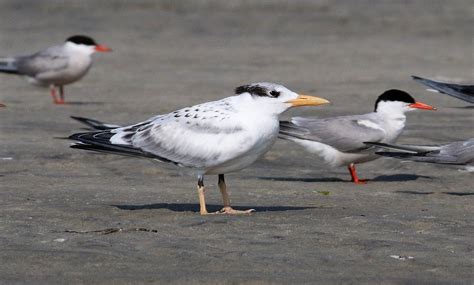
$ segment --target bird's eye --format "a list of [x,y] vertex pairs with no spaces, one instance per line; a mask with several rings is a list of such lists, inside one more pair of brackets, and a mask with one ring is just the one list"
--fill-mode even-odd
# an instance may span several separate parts
[[280,92],[274,90],[270,92],[270,95],[276,98],[279,97],[280,93]]

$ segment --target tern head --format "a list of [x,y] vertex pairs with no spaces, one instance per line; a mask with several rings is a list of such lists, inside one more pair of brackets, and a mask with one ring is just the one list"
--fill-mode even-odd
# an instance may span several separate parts
[[249,96],[253,104],[262,110],[262,112],[268,111],[271,113],[280,114],[292,107],[307,106],[315,106],[329,103],[329,101],[325,99],[313,96],[303,95],[296,93],[279,84],[264,82],[259,82],[240,86],[235,89],[235,94],[243,96]]
[[65,42],[71,44],[80,49],[82,49],[91,53],[96,52],[110,52],[111,50],[110,48],[104,45],[97,44],[93,38],[83,35],[76,35],[69,37]]
[[391,89],[386,91],[377,98],[375,105],[375,112],[388,113],[403,113],[414,110],[418,109],[427,110],[436,110],[436,108],[427,104],[421,102],[417,102],[411,95],[406,92],[399,90],[395,89]]

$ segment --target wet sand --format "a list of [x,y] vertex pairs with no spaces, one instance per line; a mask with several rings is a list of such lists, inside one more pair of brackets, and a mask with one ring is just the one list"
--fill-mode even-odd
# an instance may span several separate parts
[[[73,104],[54,106],[47,90],[28,85],[22,78],[0,74],[0,100],[9,106],[0,112],[0,284],[125,284],[148,283],[193,284],[307,284],[354,283],[391,284],[469,284],[473,282],[473,175],[452,168],[382,159],[357,167],[361,177],[372,179],[366,186],[353,185],[345,168],[327,169],[321,160],[289,142],[278,141],[270,152],[251,167],[226,177],[233,204],[238,208],[255,208],[257,212],[249,216],[200,216],[195,179],[151,161],[99,154],[70,149],[68,140],[59,139],[81,130],[82,126],[70,119],[70,115],[90,117],[120,124],[132,123],[185,106],[230,96],[235,86],[256,81],[280,82],[293,90],[328,98],[333,104],[312,108],[299,108],[287,112],[284,118],[296,115],[328,116],[364,113],[372,110],[376,97],[386,89],[396,88],[406,90],[419,100],[440,107],[437,112],[409,112],[406,130],[399,143],[440,143],[473,137],[473,110],[461,101],[426,91],[409,77],[415,75],[457,81],[474,82],[472,1],[297,1],[226,2],[196,1],[115,1],[111,2],[82,1],[67,5],[59,1],[0,1],[0,55],[25,54],[59,42],[73,34],[84,33],[113,48],[114,53],[97,55],[92,69],[82,81],[66,87],[66,99]],[[209,210],[218,210],[222,204],[215,176],[207,176],[206,181]]]

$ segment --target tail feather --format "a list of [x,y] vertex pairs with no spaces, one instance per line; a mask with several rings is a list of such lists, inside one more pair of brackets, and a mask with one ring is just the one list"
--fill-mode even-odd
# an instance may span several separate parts
[[380,147],[390,150],[401,151],[403,151],[407,153],[426,153],[432,151],[437,150],[441,147],[437,146],[433,146],[413,145],[399,145],[383,143],[375,142],[364,142],[364,144],[373,146]]
[[422,153],[396,152],[376,152],[376,154],[388,157],[396,158],[404,160],[408,160],[412,161],[430,163],[442,164],[457,165],[465,165],[465,163],[460,163],[455,156],[445,155],[439,155],[438,153],[426,152]]
[[83,117],[71,116],[71,118],[95,130],[108,130],[118,128],[122,126],[112,124],[108,124],[94,119],[85,118]]
[[111,131],[100,131],[74,134],[69,137],[70,140],[79,141],[69,147],[73,148],[99,152],[110,153],[129,156],[134,156],[157,159],[163,162],[174,162],[168,159],[161,157],[155,155],[133,147],[129,145],[119,145],[110,143],[110,138],[116,134],[109,132]]
[[6,58],[0,58],[0,72],[11,74],[19,74],[18,68],[16,63],[16,59],[12,57],[8,57]]

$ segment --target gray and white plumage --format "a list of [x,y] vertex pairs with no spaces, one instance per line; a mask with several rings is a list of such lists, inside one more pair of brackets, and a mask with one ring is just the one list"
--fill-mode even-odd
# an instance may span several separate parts
[[[79,35],[68,38],[64,44],[53,46],[33,54],[25,56],[19,56],[0,58],[0,72],[14,74],[22,75],[26,77],[29,83],[40,86],[53,88],[56,87],[61,87],[61,97],[63,97],[62,90],[63,86],[79,80],[87,73],[92,64],[92,60],[91,56],[95,51],[105,52],[111,49],[102,45],[98,45],[94,40],[86,36]],[[52,92],[54,99],[56,93]]]
[[[241,170],[254,162],[271,148],[278,136],[279,126],[279,115],[291,107],[326,104],[327,100],[315,97],[299,95],[278,84],[270,83],[256,83],[237,87],[236,95],[221,100],[205,103],[180,109],[171,113],[156,116],[134,125],[99,131],[74,134],[70,138],[79,142],[71,147],[82,149],[145,157],[175,164],[180,167],[192,169],[202,182],[203,175],[210,174],[222,174]],[[91,127],[97,127],[96,123]]]
[[474,166],[474,138],[463,141],[458,141],[446,144],[436,145],[402,145],[378,143],[366,143],[369,145],[383,148],[389,151],[378,151],[377,154],[383,156],[419,162],[452,165],[459,165]]
[[414,80],[423,84],[426,86],[430,87],[429,91],[433,91],[451,96],[473,104],[474,104],[474,85],[464,85],[437,81],[416,76],[411,76]]
[[280,138],[292,141],[302,146],[308,151],[322,157],[331,167],[348,166],[352,176],[353,180],[357,180],[354,164],[366,162],[379,158],[375,153],[376,149],[363,143],[368,141],[375,142],[390,143],[396,141],[404,129],[406,120],[405,112],[415,109],[435,109],[428,105],[415,101],[408,93],[398,90],[388,90],[377,98],[375,111],[367,114],[322,118],[307,118],[295,117],[288,121],[280,121]]

